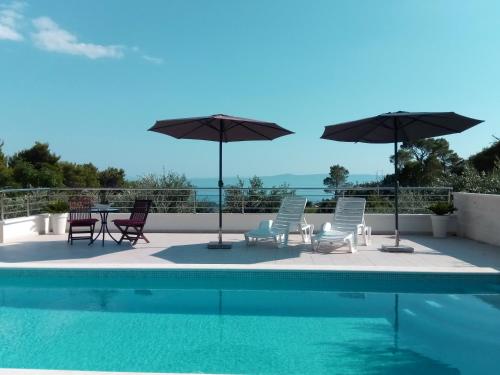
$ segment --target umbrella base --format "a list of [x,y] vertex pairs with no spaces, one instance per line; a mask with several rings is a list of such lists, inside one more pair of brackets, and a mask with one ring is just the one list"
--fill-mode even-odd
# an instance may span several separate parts
[[382,245],[380,249],[378,250],[385,252],[393,252],[408,253],[412,253],[414,252],[414,248],[410,246],[404,245]]
[[226,242],[212,241],[207,244],[207,248],[210,249],[231,249],[232,247],[232,243],[228,242]]

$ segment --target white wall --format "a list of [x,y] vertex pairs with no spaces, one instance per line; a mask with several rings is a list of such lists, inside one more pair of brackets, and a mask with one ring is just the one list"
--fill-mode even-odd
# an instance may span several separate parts
[[500,195],[487,194],[461,193],[454,193],[454,204],[457,209],[456,215],[458,219],[457,226],[457,234],[460,236],[495,245],[500,246]]
[[[218,214],[194,214],[190,213],[180,214],[175,213],[169,214],[153,213],[149,215],[145,231],[150,232],[216,232],[218,228]],[[0,221],[0,243],[9,242],[44,233],[42,215],[24,217]],[[225,232],[243,232],[257,227],[260,221],[274,218],[276,214],[243,214],[231,213],[223,215],[223,227]],[[400,216],[400,229],[402,233],[431,233],[431,224],[429,215],[423,214],[405,214]],[[374,234],[381,234],[394,233],[394,214],[366,214],[367,225],[371,226]],[[317,231],[325,221],[332,221],[332,214],[305,214],[308,223],[314,224]],[[111,220],[117,218],[127,218],[129,214],[110,214],[108,220],[109,229],[113,232],[117,231]],[[450,232],[454,234],[456,225],[453,219],[450,226]],[[98,224],[95,231],[99,230]]]
[[39,234],[41,229],[43,226],[41,222],[41,216],[37,215],[32,216],[15,218],[10,219],[6,219],[0,222],[0,243],[8,242],[12,242],[18,240],[26,239],[28,237],[34,237]]
[[[171,214],[150,214],[145,231],[152,232],[215,232],[218,228],[218,214],[205,214],[201,213],[197,214],[188,213],[182,214],[173,213]],[[275,218],[276,214],[247,214],[229,213],[223,215],[223,227],[226,232],[243,232],[257,227],[261,220],[271,219]],[[406,214],[400,216],[400,230],[404,233],[431,233],[432,229],[429,215],[423,214]],[[374,234],[394,233],[394,215],[390,214],[366,214],[366,224],[371,226]],[[319,229],[324,222],[332,220],[333,214],[306,214],[305,216],[308,223],[314,224],[315,229]],[[111,222],[115,217],[126,218],[127,214],[113,214],[109,216],[109,226],[111,231],[115,231]],[[455,231],[455,223],[453,220],[450,226],[450,233]]]

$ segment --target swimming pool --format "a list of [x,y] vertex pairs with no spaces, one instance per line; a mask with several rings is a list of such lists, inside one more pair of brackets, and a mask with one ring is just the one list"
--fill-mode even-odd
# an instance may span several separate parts
[[0,270],[0,368],[15,368],[232,374],[498,374],[497,356],[500,351],[500,277],[496,275],[302,271],[142,270]]

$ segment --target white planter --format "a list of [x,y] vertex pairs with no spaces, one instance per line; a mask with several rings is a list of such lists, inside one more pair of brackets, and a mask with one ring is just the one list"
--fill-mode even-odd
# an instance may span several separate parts
[[444,238],[447,236],[449,220],[450,220],[450,216],[448,215],[431,215],[431,219],[432,225],[433,236],[439,238]]
[[38,217],[39,222],[38,223],[38,233],[41,234],[48,234],[49,232],[49,223],[50,215],[45,213],[46,214],[40,214]]
[[68,215],[68,213],[63,213],[61,214],[51,214],[50,217],[51,225],[53,233],[54,234],[64,234],[66,230],[67,221]]

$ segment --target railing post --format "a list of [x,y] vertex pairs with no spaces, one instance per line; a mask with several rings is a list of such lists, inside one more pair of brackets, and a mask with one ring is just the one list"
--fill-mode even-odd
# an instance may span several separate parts
[[29,194],[26,194],[26,212],[27,216],[30,216],[30,205]]
[[453,188],[448,188],[448,203],[451,203],[452,189]]
[[4,207],[4,203],[5,195],[3,192],[0,197],[0,217],[2,221],[5,219]]
[[193,190],[193,213],[196,213],[197,211],[197,191],[195,190]]
[[241,192],[241,213],[244,214],[245,214],[245,197],[243,189]]

